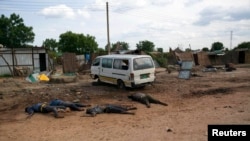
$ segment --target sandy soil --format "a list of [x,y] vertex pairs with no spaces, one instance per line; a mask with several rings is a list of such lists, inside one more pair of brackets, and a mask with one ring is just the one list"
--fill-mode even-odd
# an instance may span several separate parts
[[[188,80],[178,79],[178,72],[174,71],[169,74],[164,70],[160,71],[156,74],[157,78],[154,86],[148,86],[143,89],[135,89],[119,90],[114,86],[105,84],[99,85],[95,85],[88,75],[80,75],[78,81],[74,83],[61,83],[57,84],[49,83],[29,83],[23,78],[0,78],[0,141],[57,141],[80,141],[84,140],[91,141],[171,141],[207,141],[207,124],[250,124],[250,68],[237,68],[237,71],[227,72],[222,70],[217,72],[203,72],[199,70],[195,73],[202,77],[192,77]],[[34,103],[48,101],[54,98],[58,98],[70,101],[78,99],[83,103],[94,106],[98,104],[112,103],[119,104],[126,104],[136,106],[135,115],[107,114],[100,114],[95,117],[82,117],[86,111],[79,112],[75,111],[64,113],[65,118],[58,119],[54,118],[52,114],[35,114],[30,119],[26,119],[24,108]],[[153,104],[148,109],[145,105],[129,100],[126,95],[136,92],[141,92],[149,94],[162,101],[168,103],[168,106],[164,106]]]

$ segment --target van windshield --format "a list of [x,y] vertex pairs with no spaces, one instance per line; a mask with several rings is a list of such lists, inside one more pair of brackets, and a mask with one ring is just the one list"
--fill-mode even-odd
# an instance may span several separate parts
[[144,58],[135,58],[133,61],[133,66],[134,70],[139,70],[151,68],[154,68],[154,64],[151,58],[147,57],[142,57]]

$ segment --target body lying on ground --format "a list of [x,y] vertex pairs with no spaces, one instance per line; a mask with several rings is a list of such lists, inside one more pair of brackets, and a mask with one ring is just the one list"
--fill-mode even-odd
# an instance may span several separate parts
[[125,105],[109,104],[105,104],[103,105],[98,105],[94,107],[90,108],[87,109],[86,112],[87,115],[96,116],[96,114],[109,113],[114,113],[125,114],[129,114],[133,115],[136,113],[130,112],[127,111],[132,110],[136,110],[137,108],[133,106],[129,105],[131,106]]
[[67,107],[61,106],[50,106],[46,104],[48,103],[39,103],[35,104],[31,106],[29,106],[25,108],[25,112],[28,113],[28,117],[26,118],[30,118],[34,113],[48,113],[52,112],[54,113],[54,117],[59,118],[63,118],[64,116],[58,114],[57,110],[58,108],[60,109],[64,109]]
[[69,107],[71,111],[72,110],[77,111],[82,111],[84,110],[83,107],[88,107],[92,105],[88,105],[80,103],[75,103],[67,101],[64,101],[59,99],[55,99],[51,101],[50,101],[49,105],[52,106],[60,106]]
[[166,106],[168,106],[168,104],[162,102],[152,97],[151,95],[142,93],[134,93],[136,94],[129,95],[128,98],[133,99],[131,100],[137,101],[143,104],[145,104],[149,109],[150,107],[150,103],[158,104]]

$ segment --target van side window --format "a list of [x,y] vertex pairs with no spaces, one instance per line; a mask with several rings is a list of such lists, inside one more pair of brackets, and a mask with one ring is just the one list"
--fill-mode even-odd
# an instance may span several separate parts
[[107,58],[103,58],[102,61],[102,67],[105,68],[112,68],[112,60],[114,59]]
[[143,58],[137,58],[133,60],[133,66],[134,70],[140,70],[152,68],[154,67],[154,64],[151,58],[145,57]]
[[115,59],[114,62],[113,67],[114,65],[114,69],[127,70],[128,70],[129,66],[129,61],[125,59]]
[[100,62],[100,58],[96,58],[93,63],[92,65],[95,66],[99,66]]

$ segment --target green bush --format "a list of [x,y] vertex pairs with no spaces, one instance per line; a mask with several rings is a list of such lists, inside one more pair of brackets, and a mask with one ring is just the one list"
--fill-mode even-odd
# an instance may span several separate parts
[[0,75],[0,78],[7,77],[13,77],[9,74],[2,74],[4,75]]

